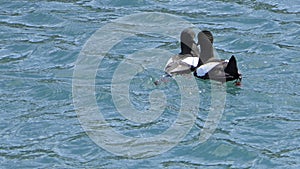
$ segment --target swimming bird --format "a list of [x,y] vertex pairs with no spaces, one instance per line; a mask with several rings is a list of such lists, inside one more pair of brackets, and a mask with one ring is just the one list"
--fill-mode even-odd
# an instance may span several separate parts
[[196,67],[199,61],[199,50],[194,40],[195,36],[195,32],[190,28],[186,28],[181,32],[180,39],[181,51],[180,53],[176,55],[171,57],[168,61],[165,67],[165,71],[169,76],[181,74],[187,74],[192,72],[191,69],[192,64],[195,68]]
[[214,54],[213,43],[213,36],[211,32],[209,31],[201,31],[198,35],[198,43],[196,43],[200,45],[200,58],[196,67],[191,66],[191,70],[194,71],[194,76],[195,76],[202,79],[210,79],[222,82],[231,81],[236,80],[236,84],[237,84],[241,81],[242,77],[238,70],[236,58],[232,55],[230,59],[228,60],[224,60],[216,58]]
[[[162,83],[160,82],[168,81],[167,78],[173,75],[194,73],[194,76],[203,79],[210,79],[222,82],[224,82],[236,80],[236,85],[240,84],[242,77],[238,70],[236,59],[233,55],[229,60],[218,59],[216,56],[216,53],[213,47],[213,36],[211,32],[206,30],[199,32],[197,36],[198,40],[197,44],[194,41],[195,34],[193,30],[189,28],[182,30],[180,38],[181,40],[181,53],[170,58],[166,65],[165,70],[168,76],[165,76],[155,82],[156,85]],[[200,45],[200,54],[197,46]]]

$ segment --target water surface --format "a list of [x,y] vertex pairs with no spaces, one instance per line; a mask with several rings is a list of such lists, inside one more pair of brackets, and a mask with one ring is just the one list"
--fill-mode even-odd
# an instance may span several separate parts
[[[0,2],[0,101],[1,108],[0,129],[0,159],[2,168],[165,168],[300,168],[300,113],[299,46],[300,24],[299,15],[300,3],[296,0],[287,1],[271,0],[241,1],[213,0],[205,1],[137,0],[131,1],[111,0],[99,1],[94,0],[68,1],[56,0],[41,1],[30,0],[20,1]],[[72,78],[75,62],[84,44],[93,33],[106,24],[121,17],[140,12],[159,12],[176,15],[192,23],[198,28],[211,30],[215,37],[215,47],[221,58],[227,59],[234,54],[238,61],[238,66],[243,75],[242,87],[237,87],[229,83],[227,84],[226,107],[217,129],[209,140],[202,144],[197,144],[199,134],[209,110],[210,102],[210,82],[198,81],[200,100],[200,108],[195,125],[181,143],[166,153],[146,159],[133,159],[115,156],[96,145],[83,130],[77,118],[72,99]],[[138,37],[129,39],[118,45],[99,65],[96,82],[96,94],[97,102],[104,115],[115,129],[126,135],[136,137],[148,137],[162,132],[173,123],[180,104],[180,96],[175,91],[179,89],[175,82],[171,82],[158,88],[167,93],[167,110],[156,122],[145,125],[139,125],[125,120],[119,115],[111,99],[110,83],[115,69],[122,60],[143,46],[168,50],[173,53],[179,53],[179,44],[176,39],[160,36],[139,35]],[[133,105],[140,110],[147,109],[149,92],[157,88],[152,84],[152,80],[160,75],[162,71],[148,69],[134,77],[130,87],[130,97]],[[136,44],[130,49],[130,43]]]

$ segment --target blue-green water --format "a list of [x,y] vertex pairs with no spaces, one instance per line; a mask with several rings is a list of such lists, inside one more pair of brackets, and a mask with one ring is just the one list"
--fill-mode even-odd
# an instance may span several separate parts
[[[299,54],[300,34],[300,2],[296,0],[287,1],[273,0],[240,1],[236,0],[180,1],[157,0],[111,1],[98,1],[94,0],[70,1],[57,0],[39,1],[0,1],[0,105],[1,109],[0,128],[0,168],[272,168],[300,168],[300,73],[299,68],[300,58]],[[175,15],[192,23],[198,28],[211,30],[215,37],[215,46],[221,58],[228,58],[233,54],[237,57],[239,69],[243,74],[242,87],[236,87],[228,83],[224,113],[216,131],[205,143],[198,144],[199,134],[209,110],[210,100],[210,83],[198,80],[200,99],[200,108],[194,126],[182,142],[169,151],[160,155],[148,158],[134,159],[117,156],[96,145],[85,132],[80,124],[73,104],[72,87],[73,70],[78,56],[85,43],[94,32],[108,23],[121,17],[140,12],[158,12]],[[150,91],[157,89],[167,92],[167,111],[156,121],[149,124],[139,125],[126,120],[119,115],[112,101],[110,85],[115,68],[129,54],[143,47],[163,49],[175,53],[179,53],[179,44],[176,40],[163,36],[140,35],[136,38],[127,39],[111,50],[109,56],[104,58],[99,66],[96,82],[96,96],[99,107],[113,127],[121,133],[134,137],[147,137],[160,133],[170,126],[175,119],[180,105],[180,97],[175,91],[179,89],[173,81],[158,87],[153,85],[152,78],[157,78],[163,71],[148,69],[139,74],[132,80],[129,90],[132,103],[139,111],[149,107],[147,99]],[[130,49],[130,43],[135,44]]]

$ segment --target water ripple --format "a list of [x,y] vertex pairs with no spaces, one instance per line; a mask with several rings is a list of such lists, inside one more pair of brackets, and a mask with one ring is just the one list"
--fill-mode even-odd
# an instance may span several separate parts
[[[300,119],[299,112],[300,83],[298,66],[299,62],[299,2],[295,0],[288,1],[272,0],[232,0],[187,1],[159,0],[110,1],[82,0],[45,0],[41,1],[14,1],[0,2],[0,102],[1,109],[0,130],[0,159],[2,168],[83,168],[153,168],[297,168],[299,164]],[[242,86],[238,88],[230,84],[227,85],[226,109],[216,131],[208,141],[198,145],[199,132],[203,127],[209,111],[211,91],[209,82],[198,81],[200,100],[201,104],[195,125],[181,143],[169,151],[156,157],[135,160],[116,156],[95,145],[81,127],[72,103],[72,79],[75,60],[87,39],[100,27],[122,16],[140,12],[159,12],[176,15],[188,20],[201,29],[210,29],[215,37],[215,46],[221,58],[227,58],[233,54],[237,57],[239,69],[243,74]],[[160,88],[169,97],[164,115],[155,121],[147,124],[134,123],[119,115],[113,104],[111,94],[111,78],[117,65],[130,54],[145,46],[167,50],[177,53],[179,51],[177,39],[173,39],[159,35],[146,34],[138,36],[118,45],[107,55],[98,69],[96,80],[96,97],[98,104],[106,119],[118,132],[135,137],[149,137],[162,132],[175,121],[179,107],[180,99],[173,91],[179,90],[173,82]],[[147,109],[149,92],[153,90],[151,78],[155,78],[162,72],[155,72],[145,69],[143,74],[137,75],[130,88],[131,102],[138,109],[143,110]]]

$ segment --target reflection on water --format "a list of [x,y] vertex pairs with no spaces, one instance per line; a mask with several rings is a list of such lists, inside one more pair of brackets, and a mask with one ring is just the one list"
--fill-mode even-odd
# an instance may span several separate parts
[[[96,168],[148,168],[152,167],[189,168],[295,168],[299,165],[299,119],[299,88],[300,84],[298,67],[299,59],[299,4],[298,0],[284,1],[275,0],[235,1],[212,0],[200,2],[195,0],[189,1],[158,1],[154,0],[114,1],[76,0],[72,1],[20,1],[0,2],[0,101],[1,108],[0,129],[0,159],[2,168]],[[211,86],[209,81],[197,81],[199,90],[194,92],[200,95],[200,106],[196,122],[191,130],[181,143],[166,153],[147,159],[130,159],[116,156],[95,145],[81,127],[73,106],[72,93],[72,78],[75,61],[86,40],[99,28],[109,22],[126,15],[141,12],[153,12],[153,11],[177,15],[191,22],[199,28],[212,30],[215,37],[215,46],[221,58],[225,59],[234,54],[237,59],[239,68],[243,75],[242,86],[237,87],[227,82],[226,107],[217,129],[207,142],[198,145],[199,135],[210,110]],[[174,91],[178,90],[176,83],[171,81],[158,87],[153,85],[152,80],[159,77],[162,71],[148,69],[134,77],[130,87],[130,98],[133,105],[140,111],[149,108],[149,92],[155,89],[165,91],[168,102],[166,109],[160,118],[152,123],[140,125],[128,121],[118,114],[111,100],[111,78],[118,64],[131,53],[142,47],[165,49],[173,53],[179,53],[179,44],[176,39],[158,35],[147,34],[120,44],[108,54],[99,66],[96,83],[96,98],[108,121],[120,132],[134,137],[151,136],[162,132],[175,121],[180,104],[180,96]]]

